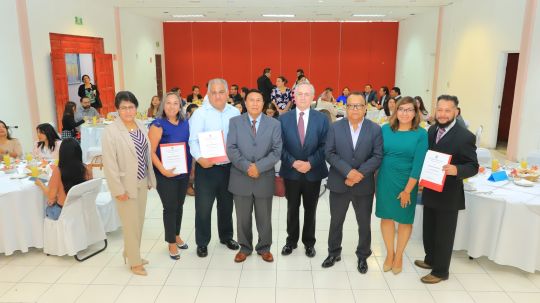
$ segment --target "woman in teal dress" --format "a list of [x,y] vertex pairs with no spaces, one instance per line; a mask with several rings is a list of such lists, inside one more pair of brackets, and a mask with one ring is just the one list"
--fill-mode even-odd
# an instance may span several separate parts
[[[401,273],[402,268],[404,251],[411,234],[414,219],[418,188],[417,183],[428,147],[427,131],[419,126],[421,119],[421,114],[413,98],[404,96],[396,105],[397,110],[391,116],[388,124],[383,125],[382,130],[384,155],[378,174],[376,196],[376,216],[381,218],[381,230],[387,251],[387,255],[383,267],[384,272],[391,271],[395,274]],[[395,221],[398,225],[397,247],[394,251]]]

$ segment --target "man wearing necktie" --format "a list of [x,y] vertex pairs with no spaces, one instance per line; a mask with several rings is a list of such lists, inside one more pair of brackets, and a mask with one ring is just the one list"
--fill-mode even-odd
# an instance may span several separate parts
[[452,155],[451,163],[442,167],[446,175],[445,183],[441,193],[427,188],[423,188],[422,199],[424,205],[423,220],[423,239],[425,254],[424,260],[415,260],[415,265],[422,268],[432,270],[429,274],[421,278],[422,283],[433,284],[449,278],[449,270],[459,210],[465,209],[465,203],[463,185],[463,180],[477,174],[479,166],[476,153],[475,136],[456,121],[458,102],[458,97],[447,95],[440,95],[437,100],[436,117],[436,124],[428,129],[429,149],[435,151]]
[[358,226],[358,234],[359,238],[356,253],[358,260],[357,270],[364,275],[368,270],[367,258],[371,255],[371,233],[370,224],[375,186],[374,174],[381,164],[383,153],[383,142],[381,129],[376,123],[364,118],[367,108],[367,103],[362,93],[358,92],[352,92],[347,99],[347,117],[333,124],[329,130],[325,149],[326,159],[331,164],[328,179],[328,187],[330,191],[330,211],[331,217],[328,240],[328,256],[321,265],[325,268],[330,267],[341,260],[343,225],[351,201],[355,213]]
[[295,98],[296,108],[280,116],[283,145],[283,150],[281,158],[280,176],[284,178],[285,192],[287,203],[287,239],[282,251],[282,255],[289,255],[296,248],[300,236],[299,209],[302,202],[304,209],[304,221],[301,240],[305,247],[305,254],[309,257],[314,257],[316,253],[314,246],[316,241],[315,234],[315,224],[316,212],[320,190],[321,180],[327,177],[328,171],[324,156],[324,149],[326,137],[329,127],[329,121],[327,117],[318,111],[309,109],[315,94],[313,85],[306,83],[300,83],[295,88]]
[[272,228],[271,224],[272,200],[274,191],[275,165],[280,159],[282,148],[281,129],[278,121],[262,113],[264,102],[262,93],[257,90],[252,90],[247,93],[245,101],[247,112],[230,120],[227,141],[227,154],[232,164],[230,171],[229,191],[232,193],[236,210],[238,241],[240,245],[240,250],[235,257],[235,262],[242,262],[253,252],[252,219],[254,209],[258,237],[258,241],[255,247],[256,252],[260,255],[264,261],[273,262],[273,257],[270,251],[272,241]]

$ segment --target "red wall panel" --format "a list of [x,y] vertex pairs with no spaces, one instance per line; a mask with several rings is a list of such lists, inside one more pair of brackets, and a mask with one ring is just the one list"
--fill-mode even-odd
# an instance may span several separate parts
[[191,92],[191,87],[194,83],[193,72],[192,42],[191,35],[191,23],[178,23],[173,26],[164,26],[164,37],[166,37],[166,42],[164,43],[165,63],[166,87],[167,91],[174,87],[180,87],[184,97]]
[[200,86],[203,93],[207,92],[204,84],[211,78],[224,77],[230,84],[235,83],[241,86],[256,87],[256,81],[266,66],[272,68],[272,83],[281,74],[289,80],[288,86],[291,87],[295,81],[297,68],[303,68],[308,78],[314,85],[318,94],[327,86],[333,87],[336,97],[345,85],[354,90],[362,90],[365,83],[371,83],[376,88],[385,85],[390,87],[394,85],[398,27],[398,23],[350,23],[328,22],[324,23],[296,22],[177,22],[164,24],[164,38],[166,83],[167,89],[179,85],[186,96],[191,90],[191,86],[195,84]]

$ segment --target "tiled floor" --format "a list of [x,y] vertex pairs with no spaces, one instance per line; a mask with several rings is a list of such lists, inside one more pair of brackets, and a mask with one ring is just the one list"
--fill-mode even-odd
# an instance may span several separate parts
[[233,262],[235,252],[229,250],[218,242],[214,209],[213,236],[208,258],[196,257],[194,238],[194,199],[190,196],[185,203],[182,235],[190,245],[179,261],[171,261],[167,255],[167,247],[163,239],[162,208],[156,192],[152,191],[149,197],[142,247],[146,259],[150,261],[147,277],[133,276],[123,262],[121,255],[122,239],[120,231],[109,234],[109,246],[105,252],[87,261],[78,264],[73,258],[47,256],[36,248],[25,254],[18,253],[8,257],[0,254],[0,302],[184,302],[296,302],[374,302],[378,303],[403,302],[497,303],[501,302],[528,303],[540,303],[540,273],[530,274],[510,267],[498,265],[484,258],[469,260],[465,252],[455,252],[451,267],[451,275],[448,281],[434,285],[425,285],[419,282],[419,278],[428,272],[414,266],[412,261],[423,256],[423,248],[420,239],[412,239],[407,249],[403,272],[396,276],[381,271],[381,265],[384,260],[384,247],[379,229],[379,221],[373,216],[372,223],[372,247],[374,255],[368,259],[370,271],[365,276],[357,272],[354,252],[357,239],[355,222],[351,207],[345,225],[343,248],[343,260],[330,269],[322,269],[321,264],[326,256],[326,241],[328,236],[329,216],[327,194],[320,200],[317,224],[317,256],[312,259],[306,258],[302,246],[291,255],[283,258],[279,253],[286,239],[286,200],[274,198],[273,211],[274,263],[266,263],[253,253],[242,265]]

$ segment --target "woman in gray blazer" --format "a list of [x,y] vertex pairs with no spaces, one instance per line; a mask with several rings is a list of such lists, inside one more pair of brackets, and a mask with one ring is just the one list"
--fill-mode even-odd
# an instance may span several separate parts
[[140,251],[141,238],[145,215],[148,189],[155,186],[155,177],[152,166],[150,147],[146,126],[135,118],[138,105],[136,97],[130,91],[120,91],[115,98],[115,106],[119,115],[113,124],[106,127],[102,139],[102,146],[104,171],[111,194],[115,199],[122,226],[124,241],[124,262],[128,261],[132,272],[138,275],[148,275],[143,265],[149,263],[141,258]]

